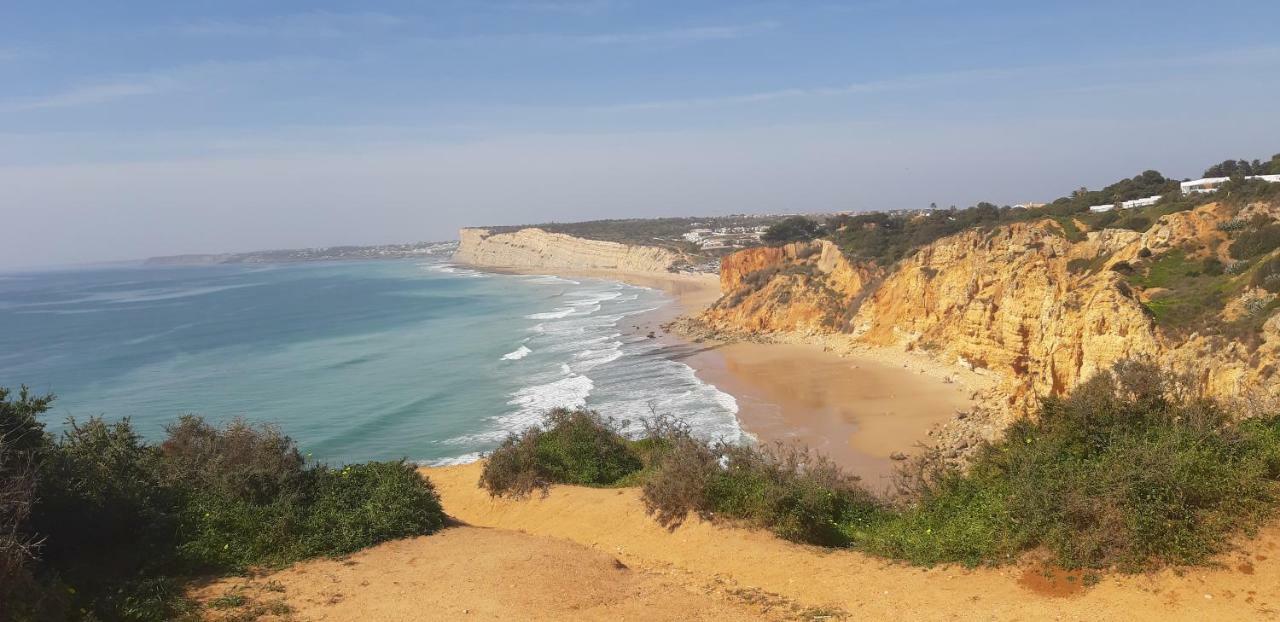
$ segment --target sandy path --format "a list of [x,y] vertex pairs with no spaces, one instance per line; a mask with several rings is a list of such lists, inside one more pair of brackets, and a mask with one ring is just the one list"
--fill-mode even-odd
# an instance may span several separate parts
[[316,560],[261,577],[225,579],[200,588],[195,595],[206,602],[234,593],[248,599],[244,605],[213,611],[209,618],[231,620],[256,606],[284,602],[293,610],[287,615],[263,615],[260,620],[370,621],[471,620],[759,620],[760,609],[712,593],[693,591],[658,573],[625,567],[613,556],[571,542],[500,530],[461,526],[430,536],[385,543],[341,560]]
[[637,490],[554,487],[548,496],[523,501],[495,500],[476,487],[479,465],[423,469],[437,485],[448,513],[467,524],[430,536],[386,543],[340,560],[315,560],[259,577],[223,579],[195,591],[205,601],[236,592],[249,597],[247,606],[212,612],[216,620],[254,605],[287,602],[293,613],[261,619],[402,621],[406,620],[890,620],[1280,620],[1280,527],[1267,528],[1242,551],[1221,557],[1221,567],[1172,570],[1141,576],[1109,576],[1087,591],[1076,583],[1049,583],[1035,566],[969,570],[955,567],[920,569],[854,553],[794,545],[759,531],[717,526],[694,520],[670,533],[645,516]]
[[571,540],[616,556],[631,567],[668,571],[695,588],[714,581],[773,593],[807,606],[837,606],[857,619],[962,620],[1221,620],[1277,619],[1280,603],[1280,528],[1270,527],[1246,545],[1251,552],[1224,555],[1221,568],[1192,568],[1139,576],[1109,576],[1085,592],[1063,597],[1045,596],[1029,588],[1026,578],[1039,579],[1039,572],[1018,568],[968,570],[955,567],[924,569],[892,563],[853,552],[826,550],[787,543],[763,532],[714,526],[695,520],[670,533],[645,516],[637,489],[554,488],[549,496],[525,501],[493,500],[476,487],[479,464],[426,470],[440,490],[448,513],[470,524],[520,530],[529,534]]

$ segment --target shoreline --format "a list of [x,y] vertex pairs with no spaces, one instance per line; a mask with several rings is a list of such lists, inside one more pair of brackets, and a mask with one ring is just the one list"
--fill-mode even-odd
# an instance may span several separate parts
[[623,331],[659,339],[703,381],[732,396],[738,405],[737,420],[743,432],[762,444],[799,443],[827,455],[879,493],[890,487],[897,459],[919,453],[921,445],[936,440],[935,432],[974,408],[976,395],[991,379],[974,372],[947,366],[920,354],[886,349],[838,347],[823,341],[790,334],[768,343],[695,339],[663,328],[679,317],[696,315],[720,297],[718,275],[677,273],[671,274],[600,270],[501,268],[463,264],[470,268],[505,274],[547,274],[567,278],[600,278],[663,291],[673,303],[636,317]]

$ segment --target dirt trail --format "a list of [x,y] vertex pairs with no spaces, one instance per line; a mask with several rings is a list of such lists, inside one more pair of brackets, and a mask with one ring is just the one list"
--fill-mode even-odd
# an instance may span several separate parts
[[[629,568],[612,556],[571,542],[501,530],[459,526],[428,536],[385,543],[340,560],[315,560],[261,577],[224,579],[197,590],[196,597],[210,604],[219,598],[242,596],[245,604],[212,610],[212,620],[241,620],[256,607],[268,612],[257,620],[373,621],[474,620],[640,620],[743,621],[759,619],[757,609],[700,591],[692,591],[663,575]],[[286,602],[291,613],[270,615],[272,604]]]
[[1222,568],[1191,568],[1138,576],[1109,576],[1085,591],[1034,580],[1038,573],[1019,567],[970,570],[958,567],[921,569],[847,551],[833,551],[787,543],[763,532],[717,526],[694,520],[670,533],[646,516],[637,490],[555,487],[547,497],[520,501],[493,499],[476,487],[479,464],[424,470],[437,485],[448,513],[472,525],[520,530],[528,534],[568,539],[614,555],[630,566],[675,571],[692,585],[715,580],[773,593],[807,606],[837,607],[860,619],[963,620],[1223,620],[1280,619],[1280,528],[1270,527],[1248,544],[1249,555],[1239,551],[1221,558]]
[[[294,608],[293,618],[308,620],[455,620],[478,619],[549,620],[650,620],[839,619],[974,620],[1280,620],[1280,527],[1267,528],[1242,551],[1223,556],[1220,567],[1168,570],[1149,575],[1104,577],[1098,585],[1082,590],[1079,577],[1045,576],[1035,567],[920,569],[856,553],[795,545],[757,531],[711,525],[695,519],[670,533],[646,516],[637,490],[554,487],[548,496],[521,501],[492,499],[476,486],[479,464],[423,469],[440,491],[447,513],[469,526],[452,528],[432,536],[387,543],[339,561],[313,561],[248,581],[251,600],[282,599]],[[231,578],[206,587],[199,593],[207,599],[224,594],[246,580]],[[263,590],[267,584],[284,591]]]

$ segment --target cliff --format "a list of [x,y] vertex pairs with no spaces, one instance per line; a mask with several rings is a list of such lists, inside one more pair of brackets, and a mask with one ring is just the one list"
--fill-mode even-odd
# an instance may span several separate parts
[[527,228],[510,232],[496,233],[480,228],[465,228],[459,231],[460,244],[452,259],[459,263],[485,267],[532,268],[641,272],[673,272],[684,258],[678,253],[669,249],[580,238],[558,233],[552,233],[536,228]]
[[1106,228],[1070,238],[1058,222],[1048,219],[966,231],[930,243],[890,268],[847,260],[830,241],[746,250],[724,258],[721,276],[724,296],[696,321],[714,334],[819,341],[833,348],[888,347],[926,352],[942,362],[998,374],[1010,416],[1028,412],[1039,396],[1062,395],[1082,381],[1124,359],[1146,360],[1187,375],[1190,388],[1214,397],[1230,399],[1280,399],[1276,370],[1280,351],[1280,315],[1275,294],[1250,284],[1260,280],[1251,276],[1280,251],[1246,262],[1233,262],[1229,254],[1231,225],[1252,218],[1268,222],[1280,215],[1275,205],[1228,207],[1216,203],[1162,217],[1146,233]]

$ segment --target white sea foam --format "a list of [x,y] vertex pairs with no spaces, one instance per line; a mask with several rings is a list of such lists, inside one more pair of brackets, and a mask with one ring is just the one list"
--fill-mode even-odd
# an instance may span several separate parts
[[444,441],[468,449],[493,445],[510,434],[540,423],[546,412],[557,407],[590,407],[616,419],[631,421],[629,432],[639,432],[644,421],[656,415],[671,415],[689,424],[700,437],[738,441],[744,437],[736,419],[738,407],[733,397],[699,380],[691,367],[664,357],[661,345],[654,340],[625,335],[618,325],[626,318],[652,311],[669,303],[655,290],[593,280],[574,285],[551,277],[524,277],[529,280],[565,286],[548,292],[543,304],[558,304],[552,310],[525,315],[532,325],[519,349],[502,358],[506,361],[524,357],[523,348],[540,355],[515,368],[518,385],[509,395],[509,411],[487,420],[482,430]]
[[532,350],[526,346],[522,345],[519,348],[502,356],[500,360],[518,360],[523,358],[532,353]]
[[418,466],[433,467],[451,466],[474,463],[483,457],[483,452],[471,452],[459,456],[417,461]]
[[465,268],[453,264],[429,262],[427,263],[417,264],[422,268],[428,271],[435,272],[468,278],[482,278],[492,276],[487,273]]
[[550,312],[530,314],[525,316],[528,319],[541,320],[558,319],[566,317],[574,313],[575,309],[571,307],[562,307]]
[[523,277],[532,283],[554,285],[580,285],[580,282],[558,276],[550,275],[523,275]]
[[573,374],[563,378],[542,384],[523,388],[515,392],[508,404],[518,407],[520,413],[528,413],[537,416],[549,410],[559,407],[576,408],[585,406],[586,400],[594,386],[593,380],[586,376]]

